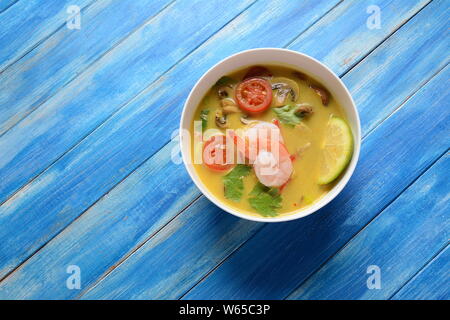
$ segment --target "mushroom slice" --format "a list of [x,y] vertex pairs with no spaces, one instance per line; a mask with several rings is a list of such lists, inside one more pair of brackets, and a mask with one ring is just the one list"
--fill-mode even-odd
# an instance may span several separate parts
[[234,90],[232,85],[225,85],[227,86],[223,86],[219,87],[218,91],[217,92],[218,95],[221,99],[230,97],[234,95]]
[[246,116],[241,116],[240,119],[241,123],[245,125],[247,125],[258,122],[259,121],[255,120],[248,119],[248,116],[244,115]]
[[299,95],[299,89],[298,85],[294,80],[284,77],[276,77],[271,80],[272,85],[272,89],[276,91],[274,95],[274,102],[276,107],[282,106],[286,104],[289,96],[292,102],[296,101]]
[[248,70],[243,79],[243,80],[255,77],[270,78],[272,77],[272,73],[266,68],[262,66],[253,66]]
[[328,105],[329,101],[329,96],[330,96],[328,92],[325,88],[315,85],[310,85],[310,88],[314,90],[316,94],[320,96],[323,105],[326,106]]
[[313,109],[311,105],[306,103],[301,103],[303,104],[299,104],[296,106],[297,108],[295,112],[296,115],[302,117],[307,115],[311,115],[313,113]]
[[217,110],[215,114],[215,121],[216,125],[220,128],[227,128],[227,119],[226,115],[223,114],[222,110]]
[[224,98],[228,97],[229,94],[228,93],[226,89],[226,87],[221,87],[219,88],[217,93],[218,93],[219,98]]
[[292,72],[293,75],[299,79],[305,81],[309,78],[308,77],[307,75],[303,73],[298,71],[296,71]]
[[226,99],[222,99],[221,102],[223,114],[227,115],[227,114],[240,112],[241,111],[237,106],[235,101],[231,98],[224,98]]
[[229,105],[231,106],[227,106],[223,107],[223,114],[226,115],[233,113],[237,113],[241,111],[237,106]]
[[234,99],[230,98],[226,98],[221,100],[221,105],[222,107],[231,106],[236,106],[236,103]]

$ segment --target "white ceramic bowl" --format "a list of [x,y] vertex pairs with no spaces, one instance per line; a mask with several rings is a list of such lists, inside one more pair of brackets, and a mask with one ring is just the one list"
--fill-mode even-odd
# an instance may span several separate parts
[[[180,142],[183,161],[189,174],[196,185],[207,198],[222,209],[238,217],[254,221],[265,222],[277,222],[293,220],[310,215],[326,205],[338,195],[346,185],[354,171],[357,163],[360,151],[361,135],[360,122],[356,106],[348,90],[340,79],[326,66],[312,57],[290,50],[275,48],[262,48],[243,51],[224,59],[208,70],[197,82],[191,91],[185,103],[182,113],[180,125]],[[195,111],[202,98],[211,87],[221,77],[241,68],[254,65],[264,65],[277,64],[289,65],[298,70],[310,75],[324,85],[339,102],[344,110],[354,136],[354,149],[352,159],[345,172],[336,185],[323,197],[311,205],[307,207],[282,216],[269,218],[253,216],[243,213],[229,206],[214,196],[203,183],[198,176],[190,158],[191,153],[190,142],[181,132],[190,129]]]

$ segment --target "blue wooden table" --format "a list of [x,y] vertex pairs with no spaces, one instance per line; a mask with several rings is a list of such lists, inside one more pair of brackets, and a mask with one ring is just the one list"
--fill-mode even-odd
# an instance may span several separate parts
[[[449,36],[450,0],[369,0],[365,1],[269,0],[174,0],[0,0],[0,299],[442,299],[450,299],[450,175],[450,143]],[[343,79],[355,99],[361,117],[363,138],[360,160],[350,183],[334,201],[315,214],[290,223],[264,224],[238,219],[220,210],[199,193],[182,164],[173,162],[170,155],[178,143],[174,137],[184,101],[196,80],[215,63],[234,52],[256,47],[283,47],[303,52],[322,61]]]

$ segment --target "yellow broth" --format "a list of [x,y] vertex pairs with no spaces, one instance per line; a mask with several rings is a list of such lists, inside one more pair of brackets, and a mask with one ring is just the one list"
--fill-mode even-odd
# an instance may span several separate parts
[[[282,207],[276,211],[280,217],[311,205],[326,194],[334,185],[336,181],[328,185],[322,186],[317,183],[320,165],[320,154],[327,123],[330,117],[334,115],[346,119],[341,107],[330,93],[330,100],[327,106],[323,105],[321,99],[310,86],[312,84],[327,88],[309,76],[303,80],[293,74],[296,70],[285,66],[275,65],[265,65],[275,77],[285,77],[295,81],[298,85],[300,92],[295,103],[309,103],[313,108],[313,114],[303,118],[300,125],[292,126],[286,125],[280,122],[281,133],[289,153],[297,156],[293,163],[294,170],[290,180],[281,192]],[[244,178],[244,194],[240,201],[236,202],[225,198],[223,176],[229,172],[215,172],[203,164],[194,164],[195,169],[203,184],[208,188],[210,192],[222,202],[242,213],[257,216],[262,216],[249,205],[248,195],[258,181],[254,171]],[[225,135],[225,129],[218,128],[215,123],[215,111],[221,108],[220,98],[217,92],[218,86],[213,86],[206,94],[197,108],[191,128],[191,137],[194,137],[194,121],[199,121],[201,110],[209,110],[207,117],[207,129],[220,129]],[[271,122],[278,117],[272,110],[276,101],[272,101],[271,107],[262,113],[255,115],[249,115],[249,120],[258,120]],[[227,119],[228,129],[245,129],[245,125],[239,119],[245,113],[234,113],[229,115]],[[242,80],[249,67],[226,75],[238,82]],[[192,156],[194,153],[194,144],[192,144]],[[230,97],[234,98],[234,94]]]

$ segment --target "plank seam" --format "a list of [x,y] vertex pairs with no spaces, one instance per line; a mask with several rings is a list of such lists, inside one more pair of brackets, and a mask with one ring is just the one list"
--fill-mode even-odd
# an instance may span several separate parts
[[[86,72],[95,64],[102,59],[111,52],[117,47],[127,40],[136,32],[164,11],[177,0],[173,0],[163,7],[157,12],[153,15],[148,18],[142,23],[138,26],[132,30],[121,39],[102,54],[88,65],[83,68],[81,72],[77,72],[75,76],[62,86],[56,91],[30,110],[27,111],[23,116],[7,129],[2,133],[0,134],[0,138],[8,132],[18,125],[25,119],[37,110],[44,104],[66,88],[74,81]],[[53,36],[57,33],[55,32],[52,36]]]
[[[77,143],[62,154],[45,169],[39,173],[20,188],[0,204],[2,206],[28,185],[37,179],[46,172],[57,162],[68,153],[74,149],[84,141],[89,136],[94,132],[100,129],[112,117],[123,108],[139,98],[151,85],[163,77],[166,73],[175,68],[177,64],[184,60],[208,40],[225,27],[258,1],[259,0],[255,0],[236,15],[225,24],[217,30],[215,34],[206,39],[190,51],[184,56],[141,91],[138,93],[127,102],[122,105],[117,111],[112,114],[96,127],[89,132],[80,140]],[[110,193],[114,188],[120,184],[138,169],[158,152],[171,142],[173,140],[169,140],[166,144],[163,145],[152,154],[141,162],[123,178],[121,179],[108,190],[104,193],[87,208],[81,212],[78,216],[69,223],[59,232],[52,237],[45,243],[35,251],[14,269],[7,273],[4,277],[0,279],[0,283],[21,267],[26,262],[50,242],[70,226],[74,222],[78,220],[83,214],[89,210],[100,200]]]
[[130,257],[134,254],[144,245],[153,238],[164,228],[195,203],[199,200],[202,195],[200,193],[193,201],[188,204],[178,213],[154,232],[145,239],[139,244],[132,248],[132,249],[119,259],[110,267],[98,278],[90,285],[77,296],[73,300],[78,300],[84,295],[93,289],[100,282],[126,261]]
[[353,70],[356,66],[381,46],[387,41],[391,38],[392,34],[393,35],[403,27],[412,19],[429,5],[432,1],[433,0],[431,0],[427,3],[415,13],[410,17],[406,19],[397,26],[397,28],[394,28],[392,32],[387,35],[386,38],[371,50],[369,50],[366,54],[361,57],[359,61],[354,61],[348,70],[343,73],[341,77],[342,78],[347,74]]
[[[204,276],[192,287],[180,296],[178,299],[179,301],[183,297],[199,283],[205,279],[209,274],[219,267],[222,263],[226,261],[229,256],[230,256],[243,245],[264,228],[264,224],[260,229],[256,230],[254,234],[253,234],[246,240],[236,248],[226,257],[217,265]],[[320,18],[313,21],[310,26],[303,31],[292,40],[282,47],[287,48],[291,43],[307,30],[313,26],[325,16],[343,2],[342,0],[329,10],[323,13]],[[94,288],[93,287],[109,275],[109,273],[102,278],[97,280],[94,286],[91,286],[78,296],[76,299],[80,299],[84,295]],[[141,163],[133,171],[137,170],[138,168],[155,155],[159,151],[157,151]],[[201,194],[192,201],[188,205],[183,211],[191,206],[203,195]],[[138,244],[139,248],[134,251],[136,251],[148,242],[151,238],[147,239],[142,244]],[[127,256],[122,262],[115,267],[116,268],[128,259]],[[170,140],[160,148],[160,150],[172,141]],[[160,228],[152,237],[152,238],[163,229],[164,228]],[[169,222],[173,220],[181,214],[181,212],[169,221]],[[164,227],[168,225],[167,223]]]
[[[112,114],[80,140],[72,147],[65,152],[46,168],[9,197],[0,206],[4,204],[16,194],[39,177],[44,173],[65,155],[75,148],[90,135],[101,127],[111,118],[124,107],[128,105],[140,97],[150,86],[161,78],[178,64],[189,56],[216,34],[241,15],[257,2],[259,0],[256,0],[246,7],[221,27],[211,36],[200,43],[196,46],[171,67],[162,73],[158,78],[153,81],[146,87],[127,102],[122,105],[117,111]],[[111,188],[102,195],[92,204],[60,231],[46,242],[15,268],[6,274],[0,281],[0,283],[10,277],[14,272],[18,270],[28,261],[50,242],[67,229],[72,223],[76,221],[97,203],[138,169],[155,154],[172,141],[170,139],[169,141],[140,163],[122,179],[119,181]],[[312,22],[309,28],[313,26],[337,6],[337,5],[325,12],[317,19]],[[186,208],[192,205],[201,195],[189,203]],[[138,244],[139,248],[149,240],[150,240],[150,237],[141,244]],[[78,298],[87,292],[92,287],[89,287],[86,291],[79,295]],[[180,212],[168,222],[168,223],[182,213]],[[294,38],[296,38],[305,32],[307,29],[306,29]],[[152,236],[154,236],[163,228],[161,228]],[[120,264],[128,258],[127,256]],[[289,44],[285,44],[284,48]],[[135,252],[138,248],[134,247],[132,249],[136,248]],[[106,277],[108,273],[103,276]],[[339,5],[342,1],[338,3]],[[287,42],[291,43],[292,41]]]
[[[250,236],[247,240],[234,250],[225,258],[222,261],[218,266],[216,266],[205,275],[197,284],[192,287],[180,297],[180,299],[196,286],[196,285],[202,281],[221,264],[230,256],[237,250],[246,242],[248,241],[264,227],[264,226],[257,230],[254,234]],[[325,13],[321,15],[321,17],[312,22],[310,26],[301,33],[288,42],[282,47],[286,47],[288,46],[305,32],[312,27],[325,16],[335,9],[337,6],[343,2],[341,1]],[[76,298],[79,298],[88,292],[97,284],[109,275],[109,273],[107,273],[103,275],[102,274],[101,278],[96,281],[95,284],[87,289]],[[137,170],[140,166],[151,158],[156,152],[149,157],[138,165],[133,171]],[[199,197],[195,198],[187,207],[190,207]],[[139,248],[143,246],[150,238],[148,240],[144,240],[143,244],[138,244]],[[75,221],[90,208],[88,208],[78,217],[73,221]],[[122,258],[118,260],[124,260],[120,264],[124,262],[129,257],[125,257],[125,259]],[[156,232],[152,237],[153,237],[163,229],[164,227]],[[132,248],[133,252],[137,251],[138,248]],[[128,104],[135,100],[135,97],[129,102],[125,104]],[[375,48],[382,44],[384,42],[380,42]],[[170,142],[169,140],[160,150]],[[110,192],[115,186],[109,190],[106,194]],[[356,62],[358,63],[361,62],[362,58]],[[179,216],[180,214],[179,212],[175,217]],[[121,182],[126,179],[125,177]],[[169,221],[171,221],[175,218],[173,218]],[[35,254],[39,251],[37,251],[33,254]],[[252,3],[249,7],[253,5]],[[63,229],[60,233],[64,231]],[[175,67],[169,68],[171,69]],[[137,95],[140,96],[140,94]]]
[[[310,28],[318,21],[340,4],[341,2],[338,3],[338,4],[327,12],[320,18],[313,22],[310,27],[309,27],[299,35],[293,40],[289,42],[286,46],[288,46],[297,38],[304,32]],[[157,151],[149,157],[138,165],[133,171],[131,171],[129,175],[117,183],[118,184],[119,184],[124,180],[144,163],[150,159]],[[378,45],[366,55],[358,61],[355,62],[355,65],[359,64],[359,63],[373,51],[382,44],[385,40],[381,42]],[[135,100],[135,98],[139,96],[143,92],[141,91],[138,95],[133,98],[128,102],[124,104],[124,106],[129,104],[130,103]],[[106,195],[113,189],[117,186],[117,185],[113,187],[99,198],[100,199]],[[110,117],[109,117],[95,129],[91,132],[91,133],[103,125],[103,123],[107,121]],[[398,27],[395,31],[389,34],[386,39],[387,39],[401,27]],[[49,242],[53,239],[52,237],[46,244],[45,244],[32,255],[36,254],[42,247],[43,247]],[[91,208],[93,206],[91,206],[83,212],[80,216],[73,220],[74,221],[79,218],[82,214]],[[193,200],[193,202],[188,205],[188,207],[200,197],[200,196]],[[178,216],[181,212],[171,219],[168,223]],[[244,243],[251,239],[254,235],[253,235],[247,239]],[[89,133],[88,135],[83,138],[82,139],[77,145],[89,135],[91,134]],[[61,157],[68,152],[73,149],[76,145],[75,146],[62,155]],[[426,5],[425,6],[412,16],[411,18],[416,14],[422,10]],[[235,252],[236,250],[240,248],[240,246],[229,255],[228,256],[229,256]],[[163,74],[163,75],[172,69],[173,67],[169,69]],[[160,148],[161,149],[169,143],[170,143],[170,141]],[[255,234],[259,232],[262,228],[261,228],[255,232]],[[343,74],[344,75],[354,67],[353,65],[353,67]],[[229,257],[226,257],[220,264],[228,258]],[[100,278],[97,283],[104,279]],[[188,292],[193,288],[196,286],[196,285],[189,289]],[[155,234],[159,232],[164,226],[162,228],[158,230]],[[144,245],[148,240],[141,244]],[[60,233],[64,231],[66,229],[64,228]],[[215,270],[218,266],[217,266],[211,271]],[[184,60],[185,57],[180,60],[180,61]],[[143,91],[147,89],[149,87],[146,87]],[[129,257],[127,257],[122,261],[124,261]],[[194,52],[198,47],[193,50]],[[123,105],[118,111],[117,112],[121,109],[122,109]],[[52,163],[49,167],[53,165],[53,163]],[[47,167],[47,169],[42,172],[44,172],[48,169]],[[250,6],[254,4],[253,2]],[[58,158],[55,162],[59,160]],[[384,119],[381,123],[385,120],[386,119]],[[182,213],[185,210],[183,209]],[[243,10],[245,11],[247,8]],[[210,271],[207,275],[209,275]],[[186,293],[182,295],[188,294]],[[156,79],[154,82],[157,81]],[[111,116],[112,117],[115,113]],[[38,175],[40,175],[43,173],[41,172],[42,173]],[[207,276],[203,277],[206,278]],[[410,19],[406,20],[409,21],[409,20]],[[137,248],[138,249],[141,247]]]
[[317,268],[311,272],[309,274],[299,285],[286,296],[283,300],[285,300],[290,296],[309,280],[313,276],[317,273],[330,261],[347,247],[353,239],[366,230],[372,222],[380,217],[386,209],[387,209],[408,189],[424,174],[431,169],[433,165],[439,161],[448,152],[448,148],[446,151],[441,154],[430,164],[419,173],[419,175],[414,178],[408,185],[404,187],[400,193],[389,202],[366,224],[356,233],[342,246],[332,255],[328,258]]
[[344,0],[341,0],[337,3],[322,15],[317,19],[301,33],[287,43],[283,48],[287,48],[288,47],[299,38],[306,32],[313,27],[314,27],[315,24],[327,15],[332,11],[334,11],[338,6],[342,4]]
[[422,267],[413,275],[412,275],[410,279],[409,279],[397,290],[388,298],[388,300],[392,300],[392,298],[400,292],[406,285],[412,281],[427,267],[445,250],[450,246],[448,243],[444,245],[442,245],[444,246],[435,253]]
[[[9,196],[8,195],[7,199],[0,203],[0,207],[7,202],[12,198],[18,193],[48,170],[57,162],[63,157],[79,145],[88,137],[93,133],[98,130],[105,125],[106,121],[107,122],[125,107],[141,97],[142,94],[151,86],[158,81],[185,59],[207,41],[215,35],[210,35],[212,36],[206,39],[173,64],[170,68],[161,73],[162,74],[149,84],[126,102],[121,105],[118,109],[106,118],[94,128],[87,133],[78,141],[71,147],[66,150],[45,168],[45,169],[38,173],[31,179],[25,183],[18,189]],[[218,32],[235,19],[251,6],[258,0],[256,0],[240,12],[233,18],[220,28],[216,33]],[[132,172],[137,169],[140,165],[139,164]],[[107,194],[110,190],[104,193]],[[166,144],[170,142],[169,140]],[[175,2],[175,0],[171,2]]]
[[[4,71],[5,71],[20,60],[27,55],[32,51],[50,38],[60,30],[63,28],[66,23],[65,21],[63,24],[62,24],[58,27],[50,34],[37,42],[29,48],[25,50],[25,53],[18,58],[13,61],[9,64],[5,66],[1,71],[0,69],[0,75],[4,73]],[[98,0],[92,0],[91,2],[84,7],[80,9],[80,13],[81,13],[86,10]]]
[[200,280],[198,281],[190,288],[180,296],[177,300],[181,300],[182,299],[193,289],[202,282],[211,274],[223,264],[226,260],[243,246],[251,239],[262,230],[268,224],[266,223],[263,225],[258,229],[249,237],[245,240],[233,250],[216,265],[202,276]]
[[[35,255],[50,242],[57,237],[62,233],[73,223],[80,219],[83,215],[104,198],[115,188],[126,180],[129,176],[133,174],[134,171],[131,171],[122,179],[115,184],[107,191],[103,194],[84,210],[76,217],[69,223],[59,232],[52,237],[46,242],[42,245],[34,252],[21,263],[8,273],[0,279],[0,283],[4,281],[16,271],[20,269],[29,260]],[[139,167],[144,163],[151,158],[151,156],[144,160],[139,166]],[[159,150],[155,151],[158,152],[166,146],[164,145]]]
[[398,107],[394,108],[383,120],[376,123],[374,127],[368,131],[365,137],[369,135],[379,127],[383,122],[387,120],[402,108],[403,105],[408,102],[408,100],[424,87],[436,76],[442,71],[449,65],[448,61],[447,64],[446,64],[439,69],[429,78],[422,82],[416,90],[412,90],[414,91],[404,99]]
[[[365,134],[362,139],[362,142],[377,128],[385,121],[393,115],[393,114],[401,109],[403,105],[407,103],[410,98],[411,98],[430,81],[445,68],[448,64],[440,69],[429,78],[414,91],[404,101],[400,103],[398,107],[385,118],[381,121],[372,129]],[[302,283],[288,294],[284,299],[285,299],[294,292],[310,278],[314,274],[322,268],[324,264],[325,264],[338,253],[356,236],[369,224],[378,216],[378,214],[372,219],[360,230],[351,238],[334,254],[321,265],[310,274]],[[392,36],[395,32],[393,32],[384,40],[377,45],[371,52],[375,50],[385,42],[388,38]],[[368,54],[358,61],[356,65],[352,67],[352,69],[362,63],[365,58],[370,54]],[[188,290],[183,296],[183,297],[189,292],[196,286],[200,283],[200,281]],[[252,238],[252,237],[266,226],[263,226],[248,239],[245,242]],[[393,201],[405,191],[410,186],[408,185],[401,192]],[[413,183],[425,172],[422,172],[416,177],[412,183]],[[236,252],[241,246],[228,255],[226,259]],[[385,210],[385,208],[391,204],[391,202],[381,209],[380,213]],[[433,162],[430,166],[440,159],[445,153],[445,151],[437,160]],[[414,16],[418,13],[430,3],[430,2],[417,12]],[[339,78],[343,78],[348,72],[346,72]],[[218,266],[216,266],[212,269],[216,270]],[[223,264],[224,260],[219,263]],[[206,277],[202,278],[202,282],[203,281]],[[396,29],[396,31],[401,28],[400,27]],[[411,19],[407,19],[408,22]],[[424,169],[428,171],[428,168]],[[208,272],[208,276],[209,274],[212,272]]]
[[17,0],[15,1],[8,6],[4,8],[4,9],[0,11],[0,15],[4,13],[6,11],[11,7],[16,4],[19,0]]

